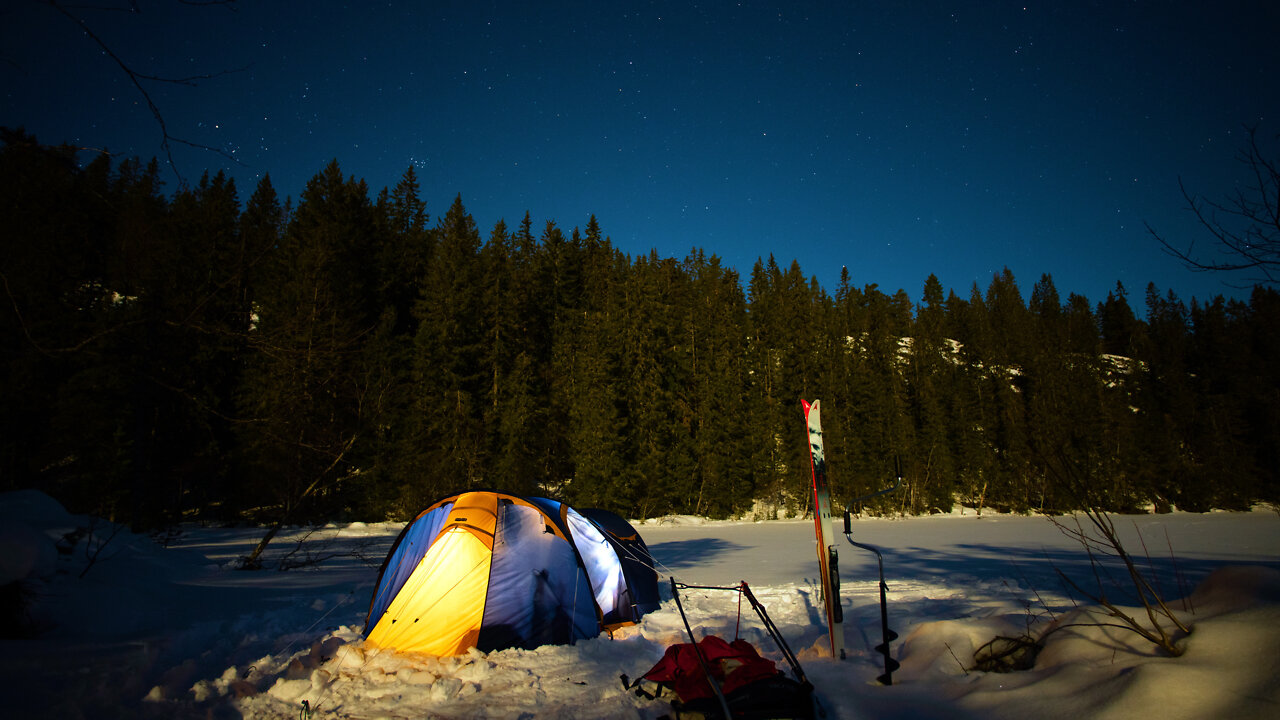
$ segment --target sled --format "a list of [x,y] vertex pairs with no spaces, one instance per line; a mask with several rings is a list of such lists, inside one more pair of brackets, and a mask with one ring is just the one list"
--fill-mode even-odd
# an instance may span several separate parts
[[[795,656],[745,581],[731,587],[685,585],[671,578],[672,593],[691,642],[670,646],[660,661],[633,683],[625,674],[621,676],[624,688],[635,692],[639,696],[658,699],[666,689],[677,696],[671,703],[676,718],[705,718],[709,720],[755,720],[778,719],[811,720],[816,712],[813,686],[806,678]],[[679,597],[679,588],[732,591],[747,599],[789,665],[792,677],[778,670],[774,661],[765,658],[746,640],[737,637],[730,643],[717,636],[709,635],[699,640],[695,638]],[[656,692],[647,691],[642,685],[646,681],[657,684]]]

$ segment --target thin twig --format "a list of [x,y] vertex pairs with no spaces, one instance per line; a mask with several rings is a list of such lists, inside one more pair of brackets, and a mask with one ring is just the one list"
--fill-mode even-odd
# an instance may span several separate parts
[[944,641],[944,645],[948,650],[951,655],[955,660],[966,676],[969,675],[969,671],[960,660],[954,651],[949,643],[945,642]]

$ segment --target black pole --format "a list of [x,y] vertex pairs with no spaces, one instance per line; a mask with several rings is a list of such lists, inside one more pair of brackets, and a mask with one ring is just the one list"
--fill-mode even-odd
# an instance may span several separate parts
[[882,630],[882,643],[873,649],[885,657],[885,673],[876,678],[882,685],[892,685],[892,672],[900,667],[900,663],[891,657],[890,648],[890,642],[898,637],[897,633],[889,628],[887,616],[887,585],[884,578],[883,559],[881,552],[875,547],[854,541],[847,533],[847,540],[854,546],[874,553],[877,557],[879,572],[880,611]]
[[884,578],[883,557],[879,549],[872,546],[854,541],[852,537],[851,511],[854,504],[895,491],[902,485],[903,479],[900,458],[895,455],[895,469],[896,481],[893,485],[851,501],[844,511],[844,534],[851,545],[875,553],[878,562],[880,606],[882,633],[882,643],[873,649],[884,656],[885,673],[876,678],[882,685],[892,685],[892,673],[900,667],[900,663],[891,657],[890,642],[898,637],[897,633],[889,628],[887,616],[887,585]]
[[726,699],[719,685],[712,676],[709,665],[693,633],[679,597],[676,580],[671,576],[670,581],[673,597],[675,601],[696,656],[708,682],[719,701],[724,713],[725,720],[731,720],[732,715]]
[[763,606],[755,597],[745,580],[740,585],[741,592],[745,595],[765,626],[767,631],[776,642],[790,666],[797,681],[805,685],[810,685],[791,649],[765,610]]

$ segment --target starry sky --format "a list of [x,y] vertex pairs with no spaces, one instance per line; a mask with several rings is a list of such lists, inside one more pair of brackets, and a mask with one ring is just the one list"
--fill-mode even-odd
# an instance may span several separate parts
[[[1280,135],[1279,4],[1269,0],[1042,2],[507,2],[193,2],[96,0],[67,7],[138,73],[171,78],[206,76],[189,86],[142,79],[173,137],[220,152],[171,143],[176,167],[166,169],[167,190],[222,167],[237,179],[243,201],[268,171],[279,194],[295,196],[331,158],[377,193],[414,166],[433,219],[459,194],[485,236],[499,218],[513,226],[529,211],[538,230],[548,219],[569,230],[593,214],[623,252],[681,258],[698,246],[748,276],[753,263],[772,254],[785,268],[794,258],[832,294],[846,265],[854,285],[906,291],[916,302],[930,272],[963,297],[1009,266],[1027,297],[1042,273],[1050,273],[1063,299],[1072,291],[1097,302],[1122,281],[1140,314],[1148,281],[1183,298],[1246,297],[1250,277],[1195,274],[1161,251],[1146,223],[1178,245],[1209,242],[1180,193],[1179,178],[1194,193],[1220,201],[1252,180],[1238,156],[1254,124],[1265,139]],[[25,128],[42,140],[162,160],[162,132],[138,89],[84,29],[46,3],[22,0],[0,9],[0,125]]]

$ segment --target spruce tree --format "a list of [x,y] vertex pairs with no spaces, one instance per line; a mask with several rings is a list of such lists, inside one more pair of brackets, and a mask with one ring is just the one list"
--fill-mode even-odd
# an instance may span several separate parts
[[[378,322],[373,302],[375,271],[371,259],[378,255],[373,209],[364,182],[344,178],[335,160],[308,182],[295,213],[279,242],[265,259],[262,278],[256,292],[254,326],[249,335],[252,352],[240,396],[241,415],[252,421],[241,425],[250,487],[259,494],[253,499],[273,506],[270,519],[280,523],[327,516],[345,508],[344,486],[359,472],[355,456],[369,421],[367,400],[383,392],[364,365],[363,344]],[[270,539],[270,532],[254,554],[260,553]]]
[[1142,329],[1128,302],[1126,290],[1121,282],[1117,282],[1114,290],[1108,293],[1107,299],[1098,305],[1097,313],[1103,353],[1131,358],[1135,356],[1141,340]]
[[698,252],[685,260],[691,284],[687,309],[690,343],[690,372],[693,389],[691,429],[696,460],[696,474],[689,486],[688,510],[696,514],[720,517],[747,510],[752,493],[750,482],[747,418],[745,401],[746,379],[745,357],[746,317],[745,302],[736,273],[723,267],[719,258]]
[[414,314],[418,325],[412,359],[411,410],[402,452],[406,462],[400,491],[405,510],[422,507],[447,492],[477,487],[486,483],[485,434],[481,423],[487,385],[483,348],[485,339],[479,254],[481,237],[458,195],[435,229],[436,240]]
[[907,362],[907,405],[911,418],[912,444],[904,453],[907,474],[913,478],[908,490],[908,505],[913,512],[947,512],[951,509],[955,467],[948,438],[948,420],[944,410],[946,398],[954,388],[955,363],[945,334],[945,310],[942,285],[932,273],[927,279],[922,292],[923,304],[917,309]]
[[630,443],[631,434],[629,389],[632,379],[628,364],[630,302],[635,298],[629,260],[612,250],[592,217],[588,222],[583,261],[583,295],[579,321],[566,328],[571,337],[573,372],[572,394],[566,399],[569,424],[567,433],[573,477],[564,494],[571,501],[624,513],[633,513],[636,483],[640,481],[632,469],[634,453]]
[[532,349],[525,335],[530,318],[522,314],[521,297],[528,291],[522,288],[533,279],[522,272],[514,235],[499,220],[480,252],[484,335],[481,351],[485,375],[483,425],[486,435],[486,454],[491,458],[489,476],[491,485],[526,494],[546,492],[539,484],[543,479],[541,445],[546,433],[545,394]]

